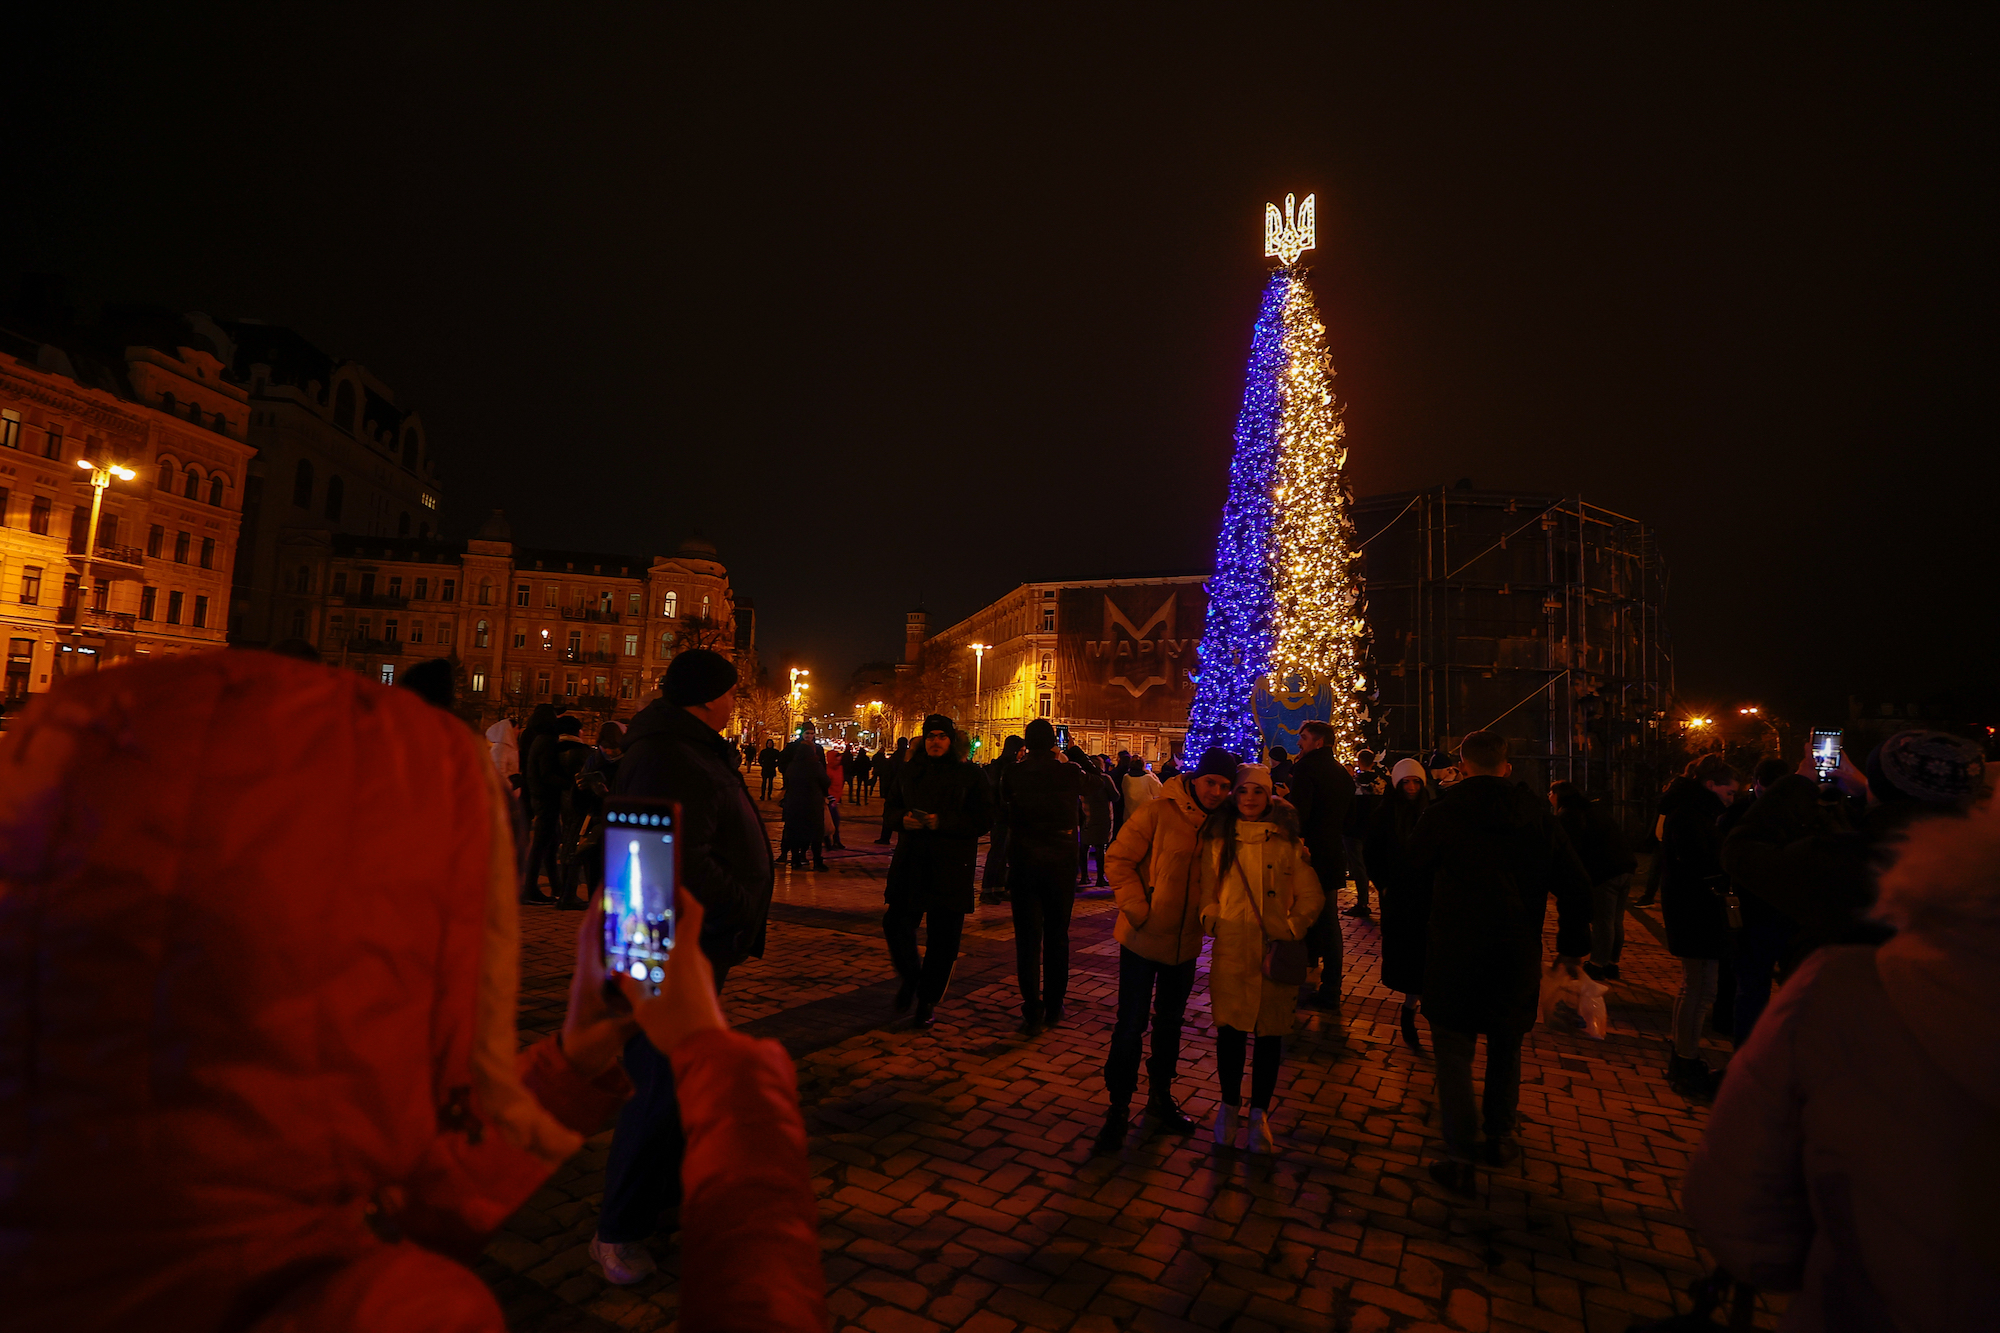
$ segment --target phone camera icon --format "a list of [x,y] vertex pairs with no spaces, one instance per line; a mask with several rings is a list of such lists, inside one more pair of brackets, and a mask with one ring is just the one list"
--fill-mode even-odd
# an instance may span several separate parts
[[656,984],[663,982],[664,978],[664,969],[658,966],[654,966],[650,971],[650,980]]

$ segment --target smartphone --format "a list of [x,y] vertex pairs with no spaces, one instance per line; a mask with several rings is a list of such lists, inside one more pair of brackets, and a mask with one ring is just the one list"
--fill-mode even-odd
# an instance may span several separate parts
[[1841,731],[1816,729],[1811,734],[1811,750],[1816,777],[1823,784],[1832,783],[1842,761],[1842,746]]
[[606,976],[626,975],[641,983],[650,995],[657,995],[676,936],[677,865],[676,842],[680,810],[677,802],[636,798],[615,798],[607,802],[604,813],[603,864],[603,896],[604,964]]

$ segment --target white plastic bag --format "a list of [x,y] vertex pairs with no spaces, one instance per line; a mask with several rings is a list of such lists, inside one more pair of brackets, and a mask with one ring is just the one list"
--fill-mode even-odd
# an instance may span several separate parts
[[1579,1032],[1599,1040],[1605,1039],[1608,1031],[1608,1011],[1603,999],[1609,988],[1584,976],[1573,978],[1553,965],[1543,976],[1540,991],[1540,1017],[1552,1029],[1565,1032]]

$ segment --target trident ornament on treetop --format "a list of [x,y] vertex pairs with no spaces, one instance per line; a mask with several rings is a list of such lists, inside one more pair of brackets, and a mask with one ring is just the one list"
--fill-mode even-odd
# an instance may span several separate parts
[[1282,218],[1275,205],[1267,203],[1265,218],[1265,256],[1279,257],[1286,266],[1296,262],[1302,252],[1315,247],[1315,195],[1308,194],[1294,221],[1294,196],[1288,193]]

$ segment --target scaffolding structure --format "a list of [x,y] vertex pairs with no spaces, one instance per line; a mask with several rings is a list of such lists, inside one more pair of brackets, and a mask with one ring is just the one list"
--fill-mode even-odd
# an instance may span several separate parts
[[1665,616],[1668,571],[1653,531],[1643,523],[1572,496],[1476,491],[1461,483],[1456,487],[1363,498],[1355,506],[1355,520],[1362,544],[1376,689],[1372,722],[1376,741],[1392,755],[1454,753],[1464,734],[1485,728],[1508,735],[1515,778],[1543,790],[1552,781],[1570,780],[1600,800],[1629,832],[1643,827],[1656,804],[1671,738],[1665,725],[1675,686]]

